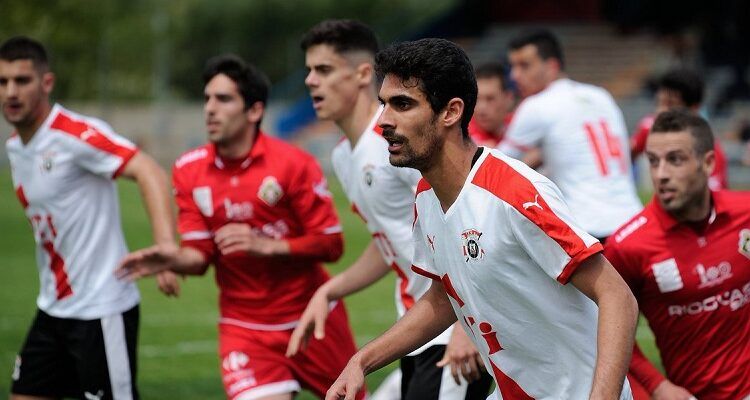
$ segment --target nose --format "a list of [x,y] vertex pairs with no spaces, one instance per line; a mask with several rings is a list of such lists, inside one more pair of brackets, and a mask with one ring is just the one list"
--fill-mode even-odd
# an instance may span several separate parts
[[10,98],[16,97],[18,94],[18,85],[16,85],[12,79],[9,79],[6,84],[5,93],[6,91],[6,96]]
[[652,172],[653,176],[657,182],[668,182],[670,178],[670,172],[666,162],[659,161],[657,165],[653,168]]
[[395,130],[396,126],[391,114],[390,108],[386,105],[383,110],[376,123],[380,128],[385,129],[391,129]]
[[215,104],[214,100],[210,97],[205,100],[203,109],[206,116],[213,115],[214,111]]
[[307,87],[314,87],[318,85],[318,80],[313,70],[310,70],[307,75],[304,82]]

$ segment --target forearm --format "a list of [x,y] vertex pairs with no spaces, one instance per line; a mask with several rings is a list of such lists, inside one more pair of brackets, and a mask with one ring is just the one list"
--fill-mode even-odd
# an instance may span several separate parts
[[274,255],[279,256],[292,256],[290,257],[309,259],[325,262],[334,262],[338,260],[343,252],[343,236],[339,233],[334,234],[321,234],[309,235],[293,238],[280,240]]
[[371,241],[357,260],[341,273],[334,277],[321,287],[326,292],[328,300],[337,300],[359,291],[375,283],[390,271],[390,267],[383,259],[373,240]]
[[207,270],[209,263],[208,261],[202,252],[194,248],[187,246],[183,246],[178,251],[170,263],[168,269],[176,273],[187,275],[203,275]]
[[456,321],[456,316],[450,304],[441,282],[434,281],[426,294],[416,302],[414,306],[385,333],[365,346],[351,360],[360,364],[366,374],[382,367],[416,349],[445,330]]

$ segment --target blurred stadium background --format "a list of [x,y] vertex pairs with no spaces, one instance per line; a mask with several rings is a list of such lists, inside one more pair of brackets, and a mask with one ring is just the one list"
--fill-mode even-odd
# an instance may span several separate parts
[[[274,83],[264,130],[306,147],[327,167],[330,149],[340,136],[333,124],[317,123],[304,87],[304,59],[297,42],[304,31],[324,18],[357,18],[373,26],[384,46],[394,41],[433,36],[449,38],[462,45],[475,63],[503,59],[508,38],[524,27],[544,26],[556,32],[564,43],[569,75],[574,79],[600,85],[610,90],[623,110],[631,133],[640,118],[653,110],[654,78],[673,66],[688,66],[699,70],[708,85],[703,109],[728,156],[730,186],[735,189],[750,188],[750,171],[742,162],[750,137],[750,87],[747,82],[750,47],[750,2],[739,0],[702,1],[696,0],[312,0],[306,1],[112,0],[20,1],[0,0],[0,41],[17,34],[30,35],[48,45],[58,82],[53,97],[73,110],[105,119],[120,133],[133,139],[167,168],[179,153],[204,141],[200,72],[207,57],[225,52],[237,53],[261,67]],[[139,377],[143,398],[223,399],[216,355],[216,289],[211,277],[186,281],[181,299],[169,300],[159,294],[152,280],[141,282],[142,310]],[[31,231],[13,194],[5,151],[0,154],[0,286],[0,397],[7,393],[13,361],[33,314],[38,286]],[[391,278],[348,300],[350,317],[360,346],[376,336],[394,321]],[[134,184],[121,184],[122,215],[129,246],[136,248],[150,244],[148,225]],[[330,268],[334,273],[350,263],[368,241],[364,226],[351,215],[341,190],[332,182],[347,238],[345,258]],[[651,357],[658,358],[648,328],[641,326],[638,337]],[[639,161],[638,175],[643,198],[650,196],[643,159]],[[370,377],[371,388],[378,384],[393,366]],[[5,138],[12,130],[2,119],[0,131]]]

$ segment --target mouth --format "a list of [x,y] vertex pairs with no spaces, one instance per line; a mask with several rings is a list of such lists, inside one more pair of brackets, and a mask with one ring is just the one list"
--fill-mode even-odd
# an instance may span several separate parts
[[14,113],[18,112],[22,110],[22,104],[17,102],[9,102],[4,105],[4,109],[9,113]]
[[403,148],[403,147],[408,141],[400,135],[399,135],[393,130],[383,130],[383,137],[388,143],[388,150],[391,154],[396,153]]
[[657,193],[659,197],[663,202],[667,203],[671,201],[676,197],[677,193],[675,189],[667,187],[659,187],[657,191]]
[[320,108],[322,102],[324,101],[324,97],[319,95],[315,95],[311,96],[313,106],[316,110],[319,108]]

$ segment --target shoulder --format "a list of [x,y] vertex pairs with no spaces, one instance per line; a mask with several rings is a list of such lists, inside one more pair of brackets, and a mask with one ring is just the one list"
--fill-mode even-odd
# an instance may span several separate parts
[[178,171],[188,170],[207,163],[209,160],[210,150],[208,144],[189,150],[178,157],[174,163],[173,168],[174,173],[179,173]]
[[740,214],[747,214],[750,209],[750,191],[740,191],[721,190],[713,192],[713,195],[717,201],[721,201],[724,206],[728,208],[731,213]]
[[481,188],[507,203],[514,205],[533,200],[533,193],[538,191],[536,185],[544,185],[551,184],[549,180],[520,161],[507,156],[499,150],[490,150],[478,168],[470,184]]
[[50,130],[72,137],[84,142],[88,141],[89,138],[97,133],[103,133],[107,134],[112,133],[112,129],[107,123],[100,119],[79,114],[59,106],[52,110],[54,115],[49,126]]
[[6,141],[6,147],[7,151],[14,151],[20,148],[21,144],[21,142],[20,138],[17,133],[13,133]]

